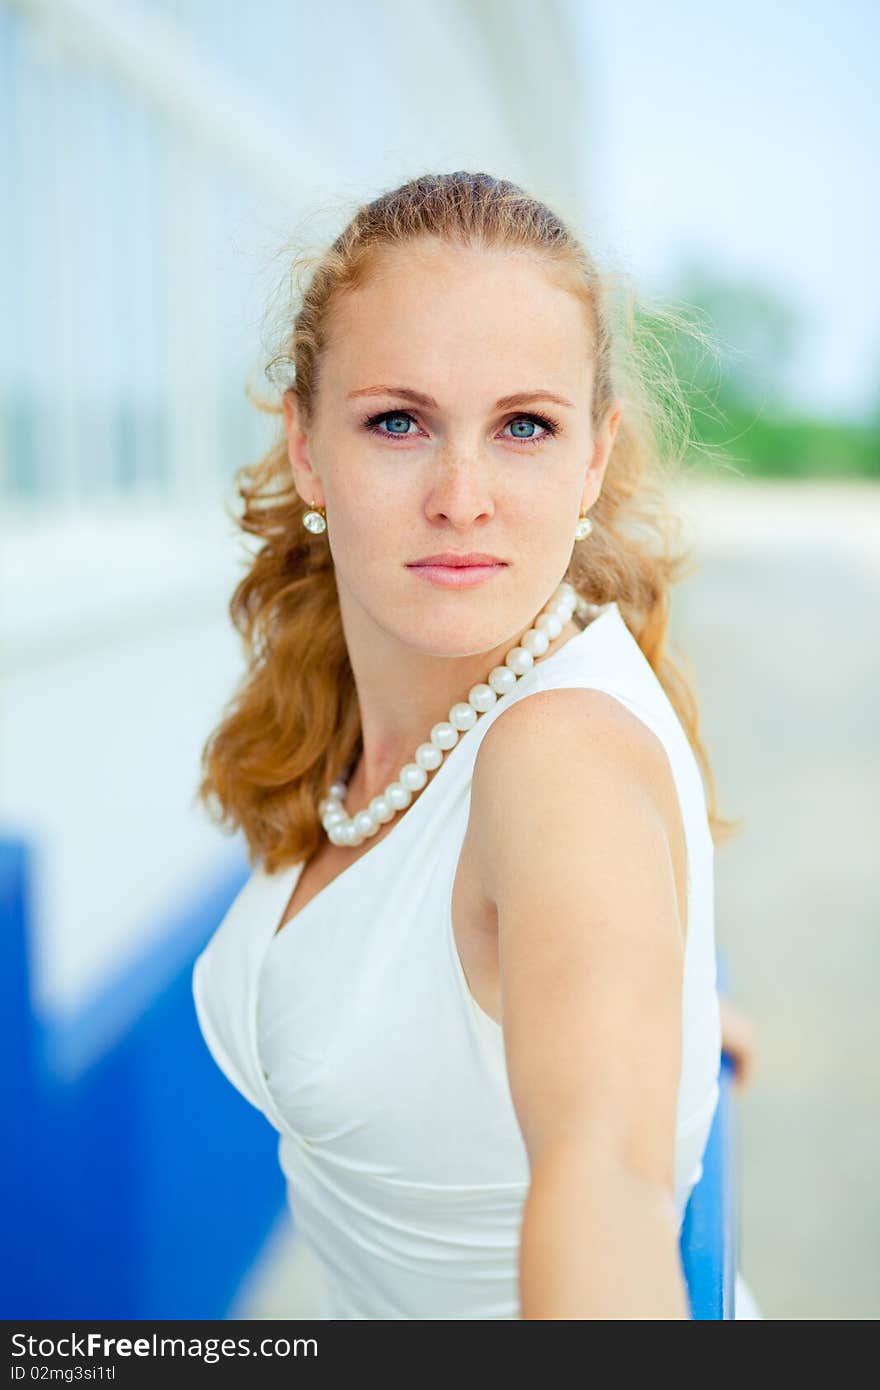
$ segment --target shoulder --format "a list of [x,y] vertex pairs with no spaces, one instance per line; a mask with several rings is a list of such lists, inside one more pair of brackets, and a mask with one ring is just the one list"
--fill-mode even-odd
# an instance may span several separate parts
[[494,902],[518,859],[573,854],[583,857],[587,837],[594,848],[607,841],[606,850],[624,858],[647,836],[679,857],[684,843],[678,791],[665,744],[655,731],[619,699],[603,690],[580,686],[534,690],[502,711],[487,730],[477,751],[472,779],[469,830],[485,898]]
[[472,798],[484,803],[513,792],[518,781],[544,775],[561,781],[573,790],[572,775],[579,771],[620,780],[632,779],[666,798],[672,773],[666,748],[657,733],[618,697],[600,689],[579,686],[536,690],[514,702],[497,717],[486,732],[477,751],[473,773]]

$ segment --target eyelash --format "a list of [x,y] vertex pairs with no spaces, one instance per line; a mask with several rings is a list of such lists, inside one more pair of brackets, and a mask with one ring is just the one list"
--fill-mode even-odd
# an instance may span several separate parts
[[[366,428],[384,438],[391,439],[397,438],[404,439],[410,436],[396,435],[380,430],[379,425],[389,418],[407,418],[417,423],[410,412],[403,410],[393,410],[366,417],[363,423]],[[525,419],[538,424],[545,430],[547,436],[554,437],[559,429],[559,422],[542,415],[530,413],[512,416],[507,422],[505,426],[517,421]],[[545,435],[516,441],[529,446],[534,446],[542,442]]]

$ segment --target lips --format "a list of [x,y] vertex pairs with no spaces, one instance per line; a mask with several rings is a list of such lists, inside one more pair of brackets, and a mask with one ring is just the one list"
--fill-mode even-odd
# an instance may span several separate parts
[[508,563],[483,553],[458,554],[446,552],[442,555],[427,557],[408,566],[421,582],[427,582],[442,589],[470,589],[488,582],[499,575]]
[[482,552],[471,552],[464,554],[460,554],[452,552],[443,552],[423,558],[411,564],[411,568],[426,566],[457,568],[462,568],[474,566],[494,566],[507,564],[500,557]]

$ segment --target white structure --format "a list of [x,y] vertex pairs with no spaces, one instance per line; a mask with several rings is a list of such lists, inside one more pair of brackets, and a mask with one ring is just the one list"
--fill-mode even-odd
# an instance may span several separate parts
[[285,264],[272,258],[286,241],[322,244],[363,199],[425,170],[480,169],[516,179],[574,219],[582,214],[585,127],[574,25],[563,0],[382,2],[318,5],[266,0],[255,6],[113,0],[0,0],[0,119],[8,136],[0,172],[0,288],[5,330],[0,357],[0,832],[25,835],[37,849],[37,1003],[54,1014],[74,1015],[161,930],[173,908],[230,863],[232,847],[193,805],[201,746],[233,689],[241,654],[225,609],[244,555],[224,506],[233,505],[232,473],[263,450],[277,425],[244,398],[245,381],[261,386],[260,316]]

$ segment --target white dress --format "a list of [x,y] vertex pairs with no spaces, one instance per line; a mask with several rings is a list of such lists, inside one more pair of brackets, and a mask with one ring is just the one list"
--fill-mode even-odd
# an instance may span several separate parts
[[451,895],[468,816],[472,773],[480,739],[508,705],[538,690],[571,687],[601,689],[621,702],[657,735],[666,751],[678,794],[686,839],[688,923],[684,961],[681,1070],[677,1109],[675,1199],[680,1225],[691,1189],[702,1173],[702,1157],[719,1095],[720,1025],[714,930],[713,848],[699,768],[675,711],[615,603],[609,603],[572,640],[534,665],[458,742],[387,834],[318,893],[275,935],[302,866],[251,875],[193,967],[196,1012],[208,1047],[227,1077],[279,1132],[278,1152],[295,1224],[323,1275],[323,1317],[338,1319],[516,1319],[519,1228],[529,1180],[528,1160],[508,1087],[502,1029],[471,996],[452,936]]

